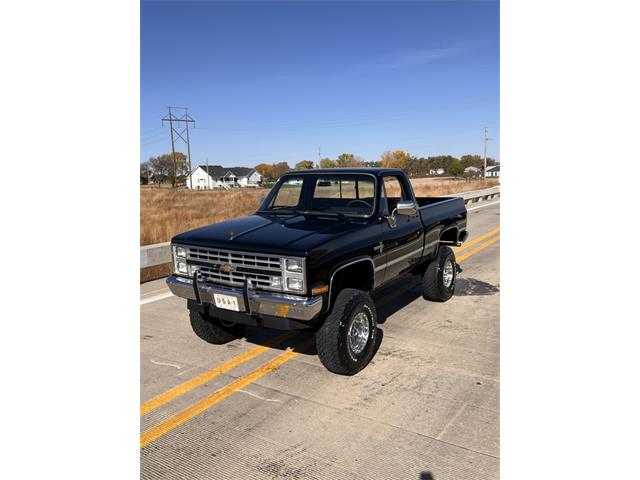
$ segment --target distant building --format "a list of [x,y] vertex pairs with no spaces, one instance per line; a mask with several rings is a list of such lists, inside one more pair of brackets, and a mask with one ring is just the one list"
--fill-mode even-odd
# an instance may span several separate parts
[[194,189],[205,189],[224,188],[226,189],[243,187],[258,187],[261,181],[261,176],[254,168],[242,167],[231,167],[229,168],[218,165],[206,166],[201,165],[195,168],[190,176],[190,180],[188,187]]
[[470,167],[465,168],[464,173],[469,174],[477,174],[482,171],[480,170],[482,169],[472,166],[468,166]]
[[432,175],[443,175],[445,172],[446,171],[442,168],[439,168],[435,169],[430,169],[429,174]]
[[487,167],[486,177],[500,177],[500,165],[494,165],[496,166],[491,166]]

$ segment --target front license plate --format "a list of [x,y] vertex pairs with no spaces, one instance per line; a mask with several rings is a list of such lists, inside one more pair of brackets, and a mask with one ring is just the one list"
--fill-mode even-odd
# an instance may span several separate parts
[[236,297],[227,295],[219,294],[214,294],[214,298],[215,306],[222,309],[230,310],[235,311],[239,311],[238,301]]

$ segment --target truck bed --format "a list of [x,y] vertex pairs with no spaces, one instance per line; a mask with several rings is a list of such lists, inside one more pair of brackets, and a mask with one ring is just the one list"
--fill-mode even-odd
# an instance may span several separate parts
[[420,217],[425,227],[429,227],[441,222],[444,226],[456,224],[460,231],[466,230],[466,210],[464,200],[460,197],[415,197],[418,204]]

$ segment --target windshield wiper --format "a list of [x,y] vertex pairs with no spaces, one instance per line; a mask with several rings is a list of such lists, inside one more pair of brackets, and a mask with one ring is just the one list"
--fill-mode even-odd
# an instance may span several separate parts
[[300,211],[296,212],[303,215],[317,215],[315,216],[322,215],[335,216],[341,218],[351,218],[343,213],[335,211],[330,211],[326,208],[319,208],[315,209]]
[[268,209],[259,211],[262,213],[269,213],[278,214],[282,213],[287,214],[296,214],[298,210],[294,210],[287,206],[275,206],[277,207],[272,207]]

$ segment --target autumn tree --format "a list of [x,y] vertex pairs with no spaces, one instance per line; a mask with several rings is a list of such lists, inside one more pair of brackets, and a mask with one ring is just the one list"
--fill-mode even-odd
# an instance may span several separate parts
[[334,168],[337,166],[335,161],[329,158],[322,158],[320,161],[320,167],[323,168]]
[[187,159],[186,155],[181,152],[175,152],[175,163],[173,153],[166,153],[156,157],[152,157],[148,160],[153,170],[153,179],[159,186],[163,181],[170,180],[173,187],[177,186],[177,181],[180,176],[186,177],[189,173]]
[[308,169],[313,169],[314,165],[313,161],[307,160],[302,160],[295,165],[295,170]]
[[411,157],[408,153],[401,150],[397,150],[392,152],[388,151],[384,152],[381,157],[381,163],[382,167],[389,168],[397,168],[405,170],[407,167],[408,162]]
[[272,180],[273,178],[273,172],[272,165],[265,163],[261,163],[256,166],[255,169],[261,176],[264,180]]
[[280,177],[286,173],[291,170],[291,169],[287,162],[280,162],[272,165],[272,179],[275,180],[279,179]]
[[364,159],[351,153],[341,153],[337,158],[335,162],[337,167],[340,168],[355,167],[359,167],[364,165]]

